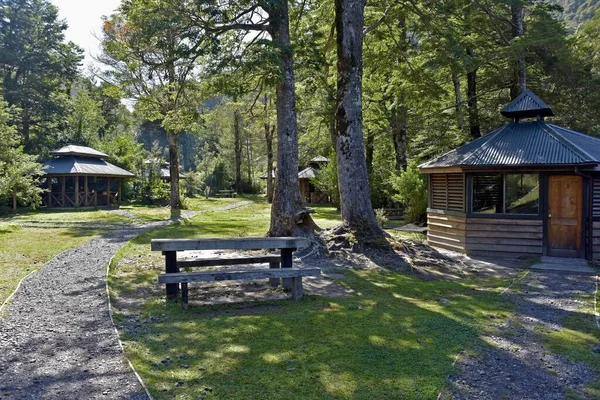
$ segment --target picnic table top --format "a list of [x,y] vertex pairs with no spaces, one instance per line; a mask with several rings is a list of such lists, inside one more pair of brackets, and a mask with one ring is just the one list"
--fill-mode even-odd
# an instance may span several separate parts
[[219,238],[195,239],[151,239],[151,251],[172,251],[195,250],[223,250],[227,249],[238,250],[280,249],[294,249],[306,247],[310,243],[308,239],[299,237],[249,237],[245,238],[227,238],[223,239]]

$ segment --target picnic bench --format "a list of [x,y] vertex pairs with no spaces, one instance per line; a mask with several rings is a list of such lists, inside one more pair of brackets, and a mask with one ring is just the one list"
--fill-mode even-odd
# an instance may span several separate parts
[[237,194],[235,191],[231,190],[219,190],[216,195],[218,197],[229,197],[233,198],[237,196]]
[[[264,237],[261,238],[203,239],[152,239],[151,244],[151,251],[161,251],[165,257],[165,273],[158,276],[158,283],[166,285],[166,300],[177,300],[179,293],[179,284],[181,284],[181,299],[183,307],[187,309],[188,301],[188,283],[233,280],[240,280],[269,278],[271,282],[283,279],[283,286],[292,290],[292,298],[297,300],[303,296],[302,278],[306,276],[320,276],[320,268],[293,268],[293,253],[296,249],[308,246],[308,239],[295,237]],[[279,249],[281,254],[269,255],[245,255],[233,258],[218,257],[193,260],[177,260],[177,252],[189,250],[262,250],[265,249]],[[248,264],[269,263],[269,268],[249,269],[218,271],[202,271],[180,272],[180,268],[186,268]]]

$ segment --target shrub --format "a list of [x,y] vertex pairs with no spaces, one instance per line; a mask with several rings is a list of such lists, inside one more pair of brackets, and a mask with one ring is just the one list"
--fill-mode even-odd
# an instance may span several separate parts
[[385,224],[388,220],[388,218],[385,213],[385,209],[381,208],[379,208],[375,210],[375,213],[376,219],[378,223],[381,228],[384,228]]
[[428,200],[426,179],[420,173],[416,163],[410,163],[406,171],[397,176],[392,177],[392,185],[396,193],[393,195],[393,199],[402,203],[405,209],[404,214],[406,222],[413,223],[419,223],[425,221]]

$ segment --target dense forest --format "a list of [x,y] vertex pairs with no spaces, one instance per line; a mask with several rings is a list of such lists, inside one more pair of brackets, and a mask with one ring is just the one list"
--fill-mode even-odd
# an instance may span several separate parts
[[[40,191],[35,185],[40,164],[52,150],[67,144],[89,145],[110,155],[110,162],[134,172],[139,177],[129,182],[127,198],[185,207],[184,197],[228,189],[250,194],[268,191],[278,215],[301,215],[302,199],[291,191],[298,179],[285,178],[319,154],[332,160],[313,182],[339,204],[347,222],[352,211],[402,204],[413,208],[414,220],[422,214],[426,189],[418,175],[415,165],[482,135],[505,122],[499,110],[527,86],[554,108],[556,123],[593,135],[600,135],[600,14],[594,14],[597,2],[580,0],[550,1],[516,0],[373,1],[273,0],[237,0],[232,2],[123,0],[119,9],[103,21],[101,65],[93,72],[82,70],[82,49],[64,40],[65,22],[58,19],[56,7],[46,0],[0,0],[0,137],[0,199],[17,199],[23,205],[40,205]],[[173,179],[170,189],[144,179],[145,160],[162,159],[170,162],[171,177],[184,172],[186,180]],[[259,178],[277,165],[277,186]],[[273,228],[290,223],[280,220]],[[366,195],[370,202],[359,204]]]

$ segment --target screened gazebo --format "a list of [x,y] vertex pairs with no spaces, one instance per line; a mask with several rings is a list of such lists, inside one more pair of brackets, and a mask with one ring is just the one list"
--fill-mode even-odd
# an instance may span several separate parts
[[500,112],[511,122],[480,138],[419,166],[421,172],[429,176],[428,241],[432,245],[471,254],[512,256],[523,255],[545,255],[563,257],[600,258],[600,139],[549,123],[544,119],[554,115],[550,107],[529,90],[525,90]]
[[48,191],[44,197],[44,204],[49,208],[107,207],[120,204],[122,197],[122,186],[123,180],[134,176],[133,174],[104,160],[108,155],[91,148],[82,146],[69,145],[51,152],[53,158],[43,163],[43,168],[46,178],[46,187]]

